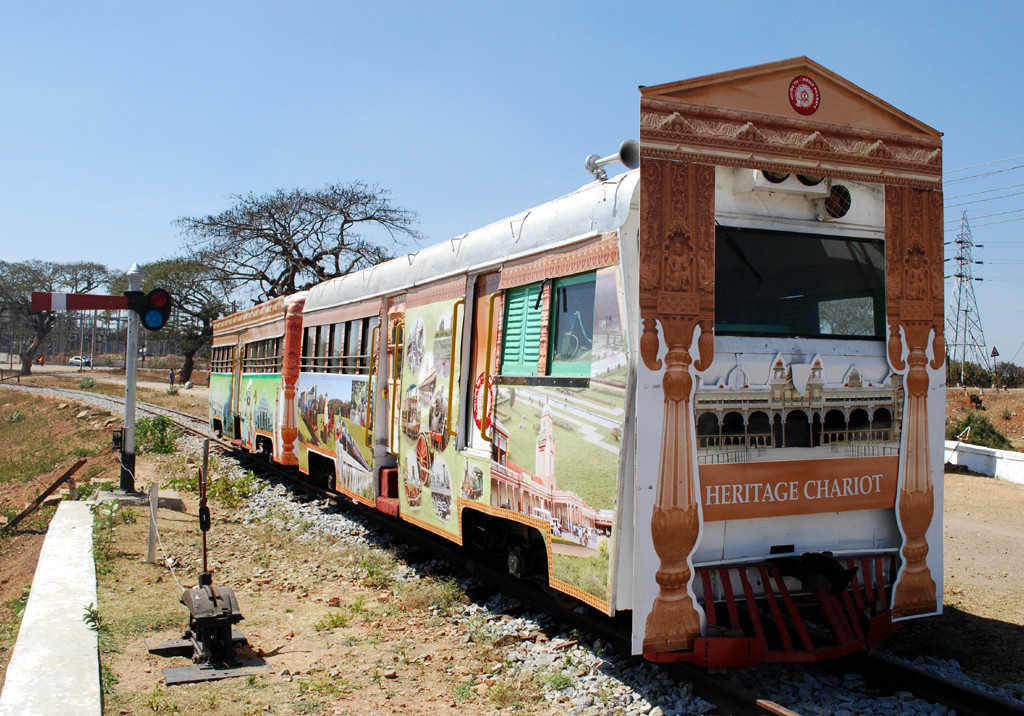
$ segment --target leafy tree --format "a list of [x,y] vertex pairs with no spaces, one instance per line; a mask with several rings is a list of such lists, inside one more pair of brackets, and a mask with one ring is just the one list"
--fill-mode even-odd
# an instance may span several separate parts
[[[203,264],[184,258],[171,258],[150,263],[139,267],[144,274],[142,290],[146,292],[158,287],[168,290],[173,300],[172,316],[161,332],[177,341],[179,350],[185,359],[181,372],[181,382],[190,380],[196,354],[211,344],[214,319],[230,311],[231,282],[219,271]],[[127,280],[123,275],[111,282],[112,290],[119,293],[127,289]]]
[[333,184],[317,190],[296,189],[259,195],[251,193],[233,197],[234,205],[218,214],[201,217],[180,217],[176,223],[185,236],[191,259],[219,271],[222,276],[243,288],[256,288],[263,298],[287,295],[337,276],[374,265],[391,257],[388,248],[370,236],[384,236],[396,247],[405,239],[419,240],[416,213],[391,203],[388,190],[356,181],[349,184]]
[[[963,385],[977,387],[990,387],[993,383],[993,378],[992,373],[983,367],[967,360],[964,364],[964,374]],[[950,385],[960,385],[961,365],[959,361],[949,359],[948,364],[947,383]]]
[[31,366],[42,344],[53,328],[58,318],[58,312],[47,311],[36,313],[31,310],[31,292],[36,291],[87,293],[108,284],[110,273],[104,265],[88,262],[60,263],[32,260],[21,262],[0,262],[0,311],[5,312],[13,323],[29,331],[33,337],[20,348],[21,374],[28,375],[31,371]]
[[1007,362],[1000,362],[995,365],[995,374],[998,386],[1006,388],[1014,388],[1024,386],[1024,368],[1013,363]]

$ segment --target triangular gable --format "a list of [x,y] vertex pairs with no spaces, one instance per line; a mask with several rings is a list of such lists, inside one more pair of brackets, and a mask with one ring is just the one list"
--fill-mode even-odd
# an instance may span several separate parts
[[[824,122],[872,132],[909,135],[935,139],[941,137],[941,133],[807,57],[798,57],[789,59],[675,82],[640,88],[643,98],[673,100],[689,104],[741,111],[747,111],[815,122]],[[814,111],[808,114],[799,113],[790,103],[790,85],[799,76],[809,77],[820,92]]]

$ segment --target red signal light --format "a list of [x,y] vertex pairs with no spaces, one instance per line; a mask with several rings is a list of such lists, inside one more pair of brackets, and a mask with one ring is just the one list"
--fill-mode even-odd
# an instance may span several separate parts
[[164,289],[155,289],[148,295],[150,306],[154,308],[162,308],[168,304],[170,300],[169,294]]

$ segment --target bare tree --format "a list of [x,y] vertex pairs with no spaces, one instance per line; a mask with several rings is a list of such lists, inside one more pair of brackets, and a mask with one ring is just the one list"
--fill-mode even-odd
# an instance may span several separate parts
[[31,371],[31,365],[41,346],[57,321],[58,313],[49,311],[34,313],[31,309],[31,292],[36,291],[56,291],[74,293],[87,293],[107,284],[109,279],[109,271],[100,264],[85,262],[63,264],[36,260],[21,262],[0,262],[0,310],[7,314],[14,323],[28,329],[32,336],[28,343],[21,346],[19,353],[22,375],[28,375]]
[[267,298],[294,293],[331,278],[374,265],[391,257],[389,250],[379,239],[398,247],[404,240],[421,238],[415,227],[417,216],[413,211],[392,204],[387,189],[358,182],[347,184],[333,184],[318,190],[278,190],[270,194],[234,196],[234,206],[218,214],[201,217],[181,217],[176,223],[186,237],[191,260],[216,269],[233,282],[258,288],[262,297]]
[[[211,344],[213,320],[231,310],[229,299],[232,284],[219,271],[203,264],[186,259],[172,258],[147,264],[141,267],[144,274],[143,290],[148,291],[158,287],[166,289],[172,296],[173,306],[171,318],[161,332],[175,340],[184,359],[181,375],[182,383],[191,379],[196,354]],[[127,279],[122,276],[111,282],[112,290],[119,293],[127,289]]]

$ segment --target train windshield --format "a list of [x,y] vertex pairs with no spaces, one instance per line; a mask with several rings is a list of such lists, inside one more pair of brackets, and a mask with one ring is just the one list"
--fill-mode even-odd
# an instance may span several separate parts
[[718,226],[716,230],[716,268],[715,331],[723,335],[758,335],[839,338],[884,339],[885,293],[884,245],[883,241],[787,232],[735,228]]

